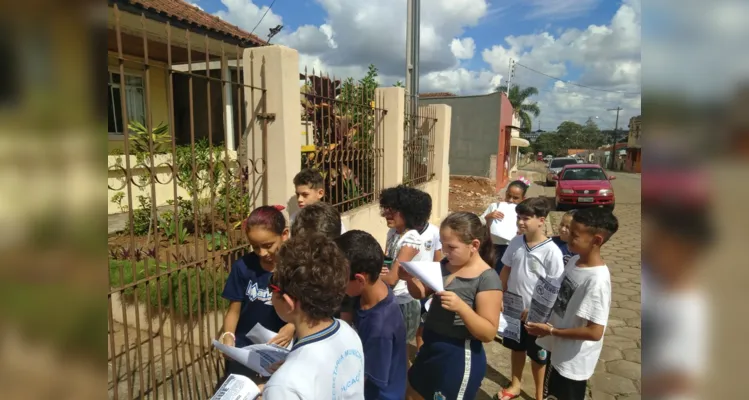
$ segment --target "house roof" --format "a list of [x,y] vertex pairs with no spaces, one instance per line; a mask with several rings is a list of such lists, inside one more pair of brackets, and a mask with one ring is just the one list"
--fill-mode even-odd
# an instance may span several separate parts
[[440,97],[456,97],[457,95],[453,93],[447,92],[431,92],[429,93],[419,93],[419,97],[421,98]]
[[132,5],[161,14],[167,17],[190,25],[194,25],[227,36],[249,42],[251,45],[260,46],[267,45],[267,42],[254,35],[243,30],[182,0],[121,0]]

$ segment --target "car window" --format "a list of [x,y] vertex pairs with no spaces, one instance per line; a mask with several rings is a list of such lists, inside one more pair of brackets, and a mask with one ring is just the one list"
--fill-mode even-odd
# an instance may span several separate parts
[[560,168],[566,166],[566,165],[577,164],[577,161],[574,159],[553,159],[550,164],[550,168]]
[[606,180],[607,178],[605,174],[602,169],[598,168],[569,168],[564,171],[562,176],[562,180]]

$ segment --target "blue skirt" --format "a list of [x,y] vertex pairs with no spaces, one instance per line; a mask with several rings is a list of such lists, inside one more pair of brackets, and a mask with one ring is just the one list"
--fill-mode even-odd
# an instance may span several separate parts
[[450,338],[438,334],[426,328],[423,334],[424,343],[408,373],[408,377],[411,387],[425,399],[473,400],[476,396],[486,372],[486,356],[482,343],[477,340],[465,340]]

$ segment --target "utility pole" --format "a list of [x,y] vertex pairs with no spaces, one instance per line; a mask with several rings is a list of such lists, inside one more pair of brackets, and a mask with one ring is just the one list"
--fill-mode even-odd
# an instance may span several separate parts
[[513,75],[514,75],[515,65],[514,60],[511,58],[509,63],[508,72],[507,89],[505,94],[509,97],[509,91],[511,87],[511,83]]
[[622,109],[619,105],[616,109],[608,109],[608,111],[616,111],[616,116],[614,133],[612,135],[612,146],[610,154],[611,155],[610,168],[608,169],[613,170],[615,164],[614,164],[616,148],[616,139],[618,131],[618,126],[619,114]]
[[406,39],[406,78],[405,82],[407,98],[407,107],[412,115],[415,115],[418,109],[419,75],[420,32],[420,0],[407,0],[407,16]]

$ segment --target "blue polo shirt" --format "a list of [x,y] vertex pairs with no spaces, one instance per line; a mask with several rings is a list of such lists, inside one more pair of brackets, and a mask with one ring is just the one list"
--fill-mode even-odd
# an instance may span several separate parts
[[360,307],[359,297],[354,300],[354,324],[362,343],[364,353],[365,371],[365,383],[364,388],[366,400],[401,400],[405,397],[407,376],[407,354],[406,329],[399,306],[396,302],[392,291],[389,287],[389,292],[387,297],[370,309],[363,311]]
[[241,309],[235,333],[236,337],[235,346],[239,348],[253,344],[245,335],[258,323],[270,330],[278,332],[285,324],[276,313],[271,301],[271,292],[268,286],[273,273],[265,270],[261,267],[259,257],[254,253],[248,253],[233,263],[222,294],[224,298],[230,301],[241,301]]
[[572,257],[576,255],[576,254],[570,251],[567,243],[561,240],[560,236],[555,236],[551,238],[554,243],[558,246],[561,251],[563,255],[563,265],[566,266],[568,262]]

